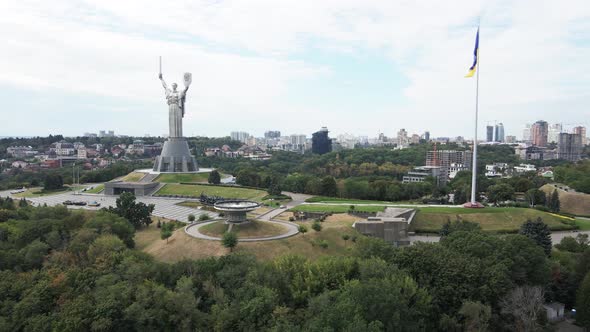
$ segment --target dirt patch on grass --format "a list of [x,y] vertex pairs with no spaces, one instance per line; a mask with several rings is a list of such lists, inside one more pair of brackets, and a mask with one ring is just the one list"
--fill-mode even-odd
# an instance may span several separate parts
[[[323,228],[319,233],[311,229],[311,221],[296,222],[307,226],[308,230],[307,234],[299,234],[289,238],[275,241],[253,242],[241,242],[235,247],[234,252],[251,254],[262,260],[271,260],[283,255],[290,254],[300,255],[313,260],[323,256],[346,256],[355,245],[352,240],[344,241],[341,236],[345,234],[358,237],[362,236],[351,227],[354,218],[343,213],[343,215],[336,215],[322,223]],[[167,243],[159,238],[159,230],[151,225],[147,232],[142,234],[143,230],[136,234],[136,246],[145,252],[153,256],[159,261],[174,262],[184,259],[198,259],[221,256],[228,254],[230,249],[223,247],[220,241],[203,240],[194,238],[186,235],[183,228],[175,231]],[[327,244],[327,248],[323,248],[318,244],[323,242]]]

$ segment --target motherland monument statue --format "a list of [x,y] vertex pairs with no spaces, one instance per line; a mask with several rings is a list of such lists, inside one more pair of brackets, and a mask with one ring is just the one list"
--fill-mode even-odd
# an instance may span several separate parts
[[165,90],[165,94],[169,111],[169,137],[164,143],[161,155],[158,156],[154,164],[153,171],[160,172],[173,172],[178,173],[195,172],[199,170],[195,159],[190,153],[187,140],[183,137],[182,122],[185,112],[185,106],[186,94],[192,81],[192,75],[188,72],[184,74],[184,84],[185,88],[179,91],[177,83],[172,83],[170,89],[164,80],[162,73],[161,56],[160,59],[160,71],[158,76]]

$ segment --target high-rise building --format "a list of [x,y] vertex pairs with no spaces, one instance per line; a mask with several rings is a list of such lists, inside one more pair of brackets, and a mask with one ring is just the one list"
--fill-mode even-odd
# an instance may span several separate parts
[[398,146],[404,146],[408,145],[409,139],[408,141],[407,131],[403,128],[398,131],[397,138],[398,142]]
[[516,143],[516,140],[517,142],[516,136],[509,135],[505,137],[505,142],[511,144]]
[[328,131],[327,127],[322,127],[319,131],[312,134],[312,153],[321,154],[328,153],[332,151],[332,141],[328,135],[329,131]]
[[576,161],[580,160],[583,147],[582,146],[582,135],[578,134],[560,133],[560,134],[557,152],[558,154],[558,158],[570,161]]
[[540,147],[545,147],[547,146],[548,134],[548,124],[546,121],[540,120],[536,122],[531,126],[531,140],[533,145]]
[[280,138],[281,134],[281,132],[279,131],[266,131],[264,134],[264,138],[268,139],[279,138]]
[[583,146],[587,145],[587,138],[586,131],[586,127],[582,126],[576,126],[578,127],[574,127],[573,130],[574,134],[578,134],[581,135],[581,142]]
[[522,139],[523,142],[528,143],[531,141],[531,126],[530,124],[526,124],[523,130]]
[[558,143],[559,141],[559,134],[563,132],[562,128],[562,124],[557,123],[549,126],[548,133],[548,143]]
[[497,123],[499,124],[495,125],[495,141],[498,142],[504,142],[505,140],[504,128],[503,123]]
[[426,142],[430,141],[430,133],[429,131],[425,131],[423,135],[424,139]]
[[442,150],[435,151],[428,151],[426,157],[426,166],[436,166],[441,167],[441,173],[445,174],[448,179],[450,175],[451,167],[457,170],[466,170],[470,169],[471,165],[471,157],[472,155],[470,151]]
[[250,136],[250,134],[246,132],[236,131],[238,132],[232,132],[230,133],[230,137],[232,140],[241,141],[242,143],[246,143],[246,141]]
[[486,127],[486,142],[493,142],[494,140],[494,127],[490,125],[489,125],[487,126]]

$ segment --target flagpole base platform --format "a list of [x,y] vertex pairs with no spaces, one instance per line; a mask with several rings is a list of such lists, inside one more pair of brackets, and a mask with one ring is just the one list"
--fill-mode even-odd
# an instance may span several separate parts
[[484,205],[478,202],[473,203],[469,202],[466,203],[462,205],[464,206],[462,207],[467,208],[484,208]]

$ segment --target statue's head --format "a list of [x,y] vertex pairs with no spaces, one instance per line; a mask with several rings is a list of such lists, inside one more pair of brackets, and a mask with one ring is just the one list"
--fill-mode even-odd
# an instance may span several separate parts
[[177,84],[176,83],[172,83],[172,87],[173,91],[176,91],[177,87]]

